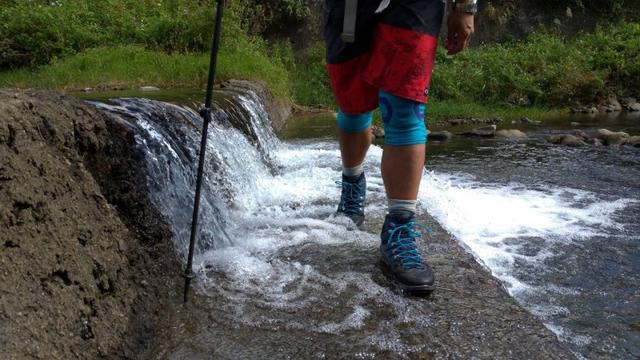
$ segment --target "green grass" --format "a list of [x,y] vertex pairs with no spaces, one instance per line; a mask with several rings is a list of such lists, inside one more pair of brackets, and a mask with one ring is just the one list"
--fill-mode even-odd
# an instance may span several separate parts
[[[115,47],[93,49],[56,61],[49,65],[32,70],[21,70],[0,73],[0,87],[29,87],[72,90],[88,87],[108,88],[116,86],[120,88],[133,88],[143,85],[152,85],[164,88],[201,87],[206,83],[209,59],[207,54],[168,54],[160,51],[148,50],[138,46],[121,46]],[[231,78],[259,80],[265,82],[274,94],[282,98],[289,98],[289,75],[285,68],[261,52],[250,49],[237,50],[222,53],[218,59],[217,81]]]

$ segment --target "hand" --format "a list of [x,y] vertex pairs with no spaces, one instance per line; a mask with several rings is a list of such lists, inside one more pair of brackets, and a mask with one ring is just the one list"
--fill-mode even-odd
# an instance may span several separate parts
[[448,34],[444,44],[447,51],[447,55],[453,55],[458,53],[468,47],[471,37],[474,32],[474,14],[456,11],[452,11],[448,18]]

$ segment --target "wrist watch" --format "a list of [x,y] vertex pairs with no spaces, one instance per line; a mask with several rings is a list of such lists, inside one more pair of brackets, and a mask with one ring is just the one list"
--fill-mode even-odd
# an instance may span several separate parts
[[453,4],[453,11],[462,12],[473,14],[477,13],[478,9],[478,0],[452,0]]

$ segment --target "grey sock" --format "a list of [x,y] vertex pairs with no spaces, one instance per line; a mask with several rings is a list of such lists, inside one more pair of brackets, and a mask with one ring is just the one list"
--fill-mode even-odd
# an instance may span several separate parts
[[354,167],[343,167],[343,172],[342,172],[345,177],[349,177],[351,178],[355,177],[359,177],[364,171],[363,163],[359,165]]
[[388,199],[388,211],[390,214],[399,211],[408,211],[414,214],[416,213],[417,205],[417,200],[408,200],[392,199]]

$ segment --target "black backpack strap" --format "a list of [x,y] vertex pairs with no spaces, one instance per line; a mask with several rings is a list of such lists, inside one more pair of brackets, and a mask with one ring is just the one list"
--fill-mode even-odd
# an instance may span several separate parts
[[351,43],[355,42],[356,27],[358,4],[358,0],[345,0],[345,6],[343,27],[343,31],[341,35],[342,41],[346,43]]

